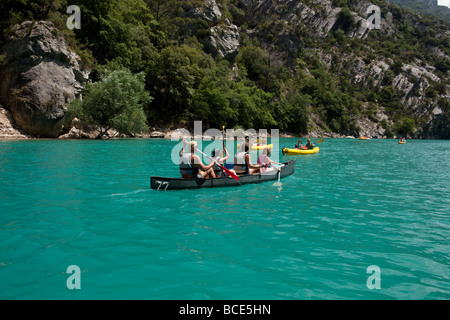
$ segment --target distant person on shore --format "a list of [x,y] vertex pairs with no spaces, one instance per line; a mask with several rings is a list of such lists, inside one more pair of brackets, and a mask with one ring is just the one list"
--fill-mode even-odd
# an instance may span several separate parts
[[265,148],[258,158],[258,159],[257,163],[264,166],[260,169],[262,173],[266,172],[270,170],[268,167],[271,165],[278,170],[281,170],[274,166],[275,165],[282,165],[281,163],[277,163],[271,160],[269,157],[271,153],[271,148]]
[[238,152],[235,157],[234,166],[235,172],[238,174],[256,174],[261,172],[261,168],[266,165],[256,164],[258,165],[253,165],[251,161],[251,157],[249,153],[249,143],[246,142],[244,145],[244,151]]
[[307,150],[313,150],[315,147],[316,146],[312,143],[311,142],[310,138],[309,140],[308,138],[307,143],[305,146]]
[[[183,139],[183,148],[180,152],[180,171],[182,178],[187,179],[197,178],[202,179],[215,178],[216,176],[212,167],[216,163],[212,162],[207,166],[205,166],[199,156],[195,155],[198,146],[196,141],[192,141],[188,143]],[[189,148],[189,152],[185,151]]]

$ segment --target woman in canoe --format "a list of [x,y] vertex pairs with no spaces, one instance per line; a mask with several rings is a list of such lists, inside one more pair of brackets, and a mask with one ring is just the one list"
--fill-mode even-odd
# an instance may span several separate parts
[[190,152],[186,152],[186,147],[187,143],[184,139],[184,146],[180,153],[180,171],[182,178],[187,179],[198,178],[203,179],[214,178],[216,177],[213,167],[215,163],[213,162],[206,166],[202,163],[202,161],[199,156],[195,155],[198,146],[196,141],[191,141],[188,145]]
[[275,168],[279,170],[281,170],[273,166],[276,165],[282,165],[281,163],[277,163],[271,160],[269,157],[271,153],[271,148],[265,148],[258,158],[258,164],[260,164],[264,166],[261,168],[261,172],[263,173],[268,171],[272,169],[267,168],[271,165]]
[[261,172],[261,168],[266,165],[263,165],[259,164],[253,165],[251,161],[251,157],[249,153],[249,143],[245,143],[244,146],[244,151],[239,152],[236,154],[234,164],[234,168],[237,174],[257,174]]

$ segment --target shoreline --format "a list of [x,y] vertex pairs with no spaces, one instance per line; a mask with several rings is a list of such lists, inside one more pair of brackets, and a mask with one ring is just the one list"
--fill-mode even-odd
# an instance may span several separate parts
[[[75,124],[67,131],[58,137],[52,138],[43,138],[34,136],[26,133],[16,126],[9,111],[0,107],[0,141],[55,140],[97,140],[98,131],[79,127]],[[143,139],[150,139],[181,140],[184,138],[208,140],[215,140],[217,136],[204,135],[207,131],[203,131],[201,135],[192,135],[190,129],[184,128],[171,129],[169,126],[165,127],[159,127],[155,126],[148,132],[132,136],[128,135],[120,135],[117,131],[111,130],[108,135],[99,140]],[[279,138],[292,138],[303,139],[307,138],[318,139],[357,139],[360,137],[365,137],[378,140],[383,139],[387,140],[391,139],[395,140],[401,138],[397,136],[391,138],[375,134],[362,134],[359,136],[350,135],[348,136],[336,133],[324,132],[320,130],[313,130],[307,134],[297,134],[290,132],[279,132]],[[238,140],[239,137],[246,135],[252,136],[255,131],[252,129],[245,130],[241,129],[236,129],[237,133],[234,134],[234,140]],[[425,139],[419,138],[413,138],[419,140],[448,140],[446,139],[437,139],[429,138]],[[271,138],[270,129],[266,129],[267,131],[266,137]],[[413,139],[407,135],[406,139]],[[222,140],[220,136],[217,139]]]
[[[184,138],[188,138],[192,140],[202,140],[207,141],[222,140],[221,136],[217,139],[211,136],[206,136],[174,137],[170,136],[158,137],[153,137],[146,133],[145,135],[133,137],[134,136],[126,136],[97,139],[93,138],[79,138],[81,137],[63,138],[59,137],[55,138],[46,138],[34,137],[19,135],[21,136],[11,135],[0,135],[0,142],[7,141],[42,141],[46,140],[71,141],[77,140],[92,141],[103,141],[126,140],[163,140],[180,141]],[[324,135],[300,135],[296,136],[289,134],[280,134],[278,138],[301,139],[335,139],[358,140],[362,140],[357,137]],[[368,139],[361,139],[366,141],[373,140],[399,140],[399,137],[394,137],[390,138],[386,137],[378,138],[380,137],[368,137]],[[409,138],[406,140],[419,140],[440,141],[444,141],[449,139],[433,139]],[[240,139],[235,136],[234,139],[225,139],[228,140],[232,140],[236,141]],[[269,134],[266,138],[272,138]]]

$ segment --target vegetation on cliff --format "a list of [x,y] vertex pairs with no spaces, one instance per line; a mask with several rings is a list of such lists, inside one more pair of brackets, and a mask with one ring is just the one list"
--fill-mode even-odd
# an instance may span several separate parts
[[442,5],[439,6],[437,0],[388,0],[389,2],[397,5],[403,8],[409,9],[414,12],[421,14],[433,16],[437,17],[450,23],[450,8]]
[[[383,0],[373,0],[381,9],[382,19],[389,21],[389,30],[371,30],[366,37],[353,36],[356,29],[361,29],[361,11],[356,0],[331,0],[332,6],[342,8],[332,29],[323,37],[317,36],[298,12],[295,24],[279,18],[289,11],[288,4],[279,4],[278,11],[255,23],[242,0],[215,0],[222,15],[209,20],[197,12],[207,10],[213,1],[207,0],[124,0],[76,1],[82,12],[82,26],[80,30],[68,30],[66,26],[68,0],[7,0],[0,3],[0,26],[3,31],[0,41],[5,42],[13,25],[26,19],[51,20],[65,36],[69,44],[92,70],[91,79],[93,83],[104,81],[102,71],[128,70],[134,74],[142,74],[146,93],[153,98],[135,102],[145,110],[140,115],[150,125],[189,125],[194,120],[203,120],[204,127],[213,127],[278,128],[285,131],[305,134],[314,129],[346,135],[359,133],[358,119],[362,117],[371,119],[386,130],[385,135],[414,134],[427,122],[429,114],[417,113],[405,105],[405,94],[396,86],[403,76],[414,85],[420,80],[411,70],[402,70],[405,63],[431,69],[436,78],[426,78],[425,93],[419,85],[406,96],[420,96],[415,105],[416,109],[438,106],[448,117],[449,105],[446,97],[450,57],[449,24],[427,16],[421,18]],[[212,25],[224,26],[235,23],[241,32],[239,53],[234,57],[226,59],[209,54],[204,43],[210,42]],[[314,11],[314,18],[326,15],[326,9],[318,1],[300,1]],[[362,61],[359,72],[364,72],[364,81],[355,81],[355,61]],[[387,67],[371,78],[367,70],[377,67],[381,60]],[[374,115],[382,109],[390,119],[382,121]],[[92,84],[87,86],[87,93],[95,88]]]

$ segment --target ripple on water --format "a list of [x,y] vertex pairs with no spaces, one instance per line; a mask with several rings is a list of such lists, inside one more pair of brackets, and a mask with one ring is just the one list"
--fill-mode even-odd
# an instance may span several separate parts
[[[411,141],[400,149],[395,141],[359,141],[327,139],[318,155],[302,157],[281,156],[282,160],[296,159],[296,174],[281,181],[281,188],[270,183],[236,188],[190,191],[156,192],[149,189],[149,175],[178,176],[177,167],[162,164],[176,144],[169,141],[139,140],[101,142],[81,141],[42,141],[9,143],[7,147],[0,146],[0,268],[1,298],[112,299],[422,299],[450,299],[448,232],[450,228],[449,207],[450,175],[445,169],[450,157],[448,141]],[[75,293],[66,289],[66,268],[73,263],[82,269],[82,291]],[[381,270],[382,290],[370,291],[367,287],[367,267],[377,265]],[[292,145],[296,140],[282,139],[281,144]]]

